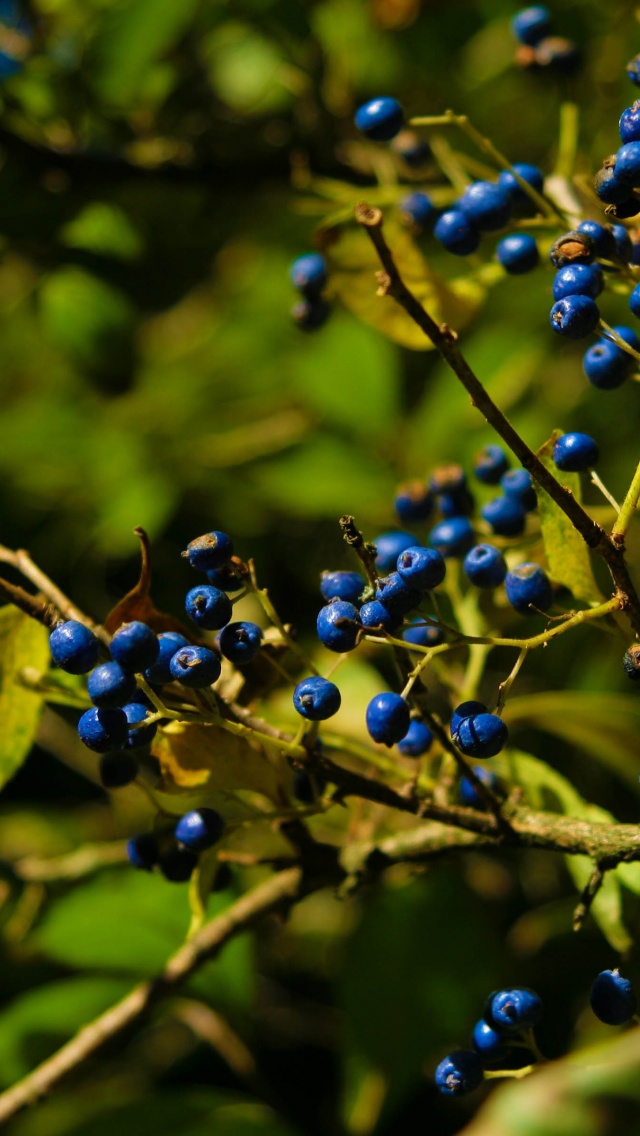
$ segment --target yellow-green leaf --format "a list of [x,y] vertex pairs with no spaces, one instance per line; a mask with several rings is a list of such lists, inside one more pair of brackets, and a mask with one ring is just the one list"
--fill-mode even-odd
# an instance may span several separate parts
[[[587,603],[600,602],[602,597],[594,578],[587,546],[569,519],[544,489],[534,481],[541,523],[543,542],[551,576],[555,582],[565,585],[575,597]],[[538,455],[545,466],[555,477],[558,473],[552,455],[555,442],[564,431],[554,430],[550,439],[538,450]],[[562,472],[560,481],[570,491],[577,501],[581,501],[580,474]]]
[[0,720],[2,724],[0,735],[0,788],[4,785],[18,770],[28,755],[37,732],[43,700],[42,695],[30,690],[19,681],[20,672],[27,667],[42,672],[46,672],[50,660],[47,631],[42,625],[12,606],[6,606],[0,609]]
[[247,791],[258,792],[273,800],[277,799],[282,772],[288,768],[283,758],[242,737],[237,737],[218,726],[202,726],[195,724],[173,723],[165,728],[154,747],[154,753],[158,757],[166,780],[181,790],[192,790],[210,795]]

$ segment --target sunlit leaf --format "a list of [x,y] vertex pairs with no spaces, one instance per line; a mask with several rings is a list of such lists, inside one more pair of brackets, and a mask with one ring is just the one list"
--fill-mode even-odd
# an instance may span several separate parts
[[90,77],[95,87],[106,100],[118,105],[125,105],[134,97],[146,80],[149,67],[176,43],[190,25],[198,6],[198,0],[120,0],[108,7],[92,45]]
[[92,202],[62,229],[61,238],[66,246],[86,249],[96,253],[128,261],[135,260],[142,251],[142,240],[126,213],[115,205],[104,202]]
[[[588,550],[585,542],[566,515],[543,488],[534,481],[538,504],[545,551],[552,579],[557,583],[565,585],[576,598],[588,603],[602,601],[602,596],[594,579]],[[563,431],[555,430],[548,441],[538,450],[538,455],[545,466],[570,491],[577,501],[581,501],[580,475],[576,473],[558,472],[552,457],[554,444]]]
[[48,634],[44,626],[12,606],[0,607],[0,721],[2,725],[0,732],[0,787],[6,783],[18,770],[28,755],[36,736],[43,702],[42,696],[30,690],[19,681],[20,672],[27,667],[43,674],[48,668],[50,657],[48,645]]
[[253,790],[273,799],[277,798],[279,782],[279,770],[284,762],[283,758],[271,755],[256,743],[234,735],[219,727],[177,723],[171,723],[157,737],[152,750],[159,760],[166,779],[180,788],[205,790],[209,793],[220,793],[237,790]]

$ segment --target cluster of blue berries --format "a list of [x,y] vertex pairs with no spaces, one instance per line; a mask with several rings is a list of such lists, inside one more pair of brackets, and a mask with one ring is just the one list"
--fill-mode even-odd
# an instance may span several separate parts
[[[492,993],[487,999],[482,1017],[475,1025],[472,1036],[473,1050],[457,1050],[445,1057],[439,1064],[435,1072],[435,1084],[443,1094],[454,1096],[464,1095],[478,1088],[483,1081],[485,1065],[494,1066],[518,1054],[514,1042],[522,1050],[530,1036],[530,1032],[541,1020],[543,1009],[541,1000],[535,992],[527,988],[507,988]],[[527,1056],[522,1063],[528,1063],[534,1055],[525,1050]]]
[[[224,833],[225,825],[222,816],[212,808],[202,807],[184,814],[173,828],[161,827],[156,831],[132,837],[127,843],[127,857],[134,868],[150,871],[157,866],[165,878],[171,882],[186,882],[191,876],[201,853],[217,844]],[[221,890],[228,885],[230,873],[228,866],[223,863],[219,867],[213,890]]]
[[521,66],[528,69],[551,69],[566,75],[573,73],[580,62],[579,52],[574,42],[564,37],[553,35],[550,14],[546,7],[535,5],[519,11],[512,20],[512,30],[520,45],[516,54],[516,62]]
[[291,313],[293,320],[301,330],[312,331],[322,326],[326,321],[330,313],[330,306],[321,294],[327,282],[327,267],[323,256],[316,252],[309,252],[296,258],[290,268],[290,280],[301,295],[301,299],[293,306]]

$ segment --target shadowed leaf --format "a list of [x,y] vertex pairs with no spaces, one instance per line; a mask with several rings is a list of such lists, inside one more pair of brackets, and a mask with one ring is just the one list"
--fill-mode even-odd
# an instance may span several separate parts
[[4,785],[18,770],[28,755],[37,732],[43,700],[41,695],[28,689],[19,682],[19,676],[24,667],[28,667],[44,673],[50,661],[47,629],[12,605],[0,608],[0,720],[2,724],[0,735],[0,787]]
[[[575,597],[587,603],[600,602],[602,597],[593,576],[589,554],[586,544],[569,519],[543,488],[533,482],[537,497],[543,540],[551,577],[557,583],[565,585]],[[555,441],[564,431],[554,430],[550,438],[538,451],[538,455],[545,466],[555,477],[559,475],[552,457]],[[580,474],[561,472],[560,482],[570,491],[577,501],[581,501]]]

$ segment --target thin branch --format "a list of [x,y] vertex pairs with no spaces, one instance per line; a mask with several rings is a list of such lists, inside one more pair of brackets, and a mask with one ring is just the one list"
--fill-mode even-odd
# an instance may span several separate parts
[[599,864],[596,864],[586,885],[581,895],[580,900],[575,909],[573,919],[573,930],[577,932],[581,929],[592,905],[605,880],[605,873]]
[[76,620],[88,626],[107,647],[110,641],[110,637],[103,627],[90,619],[72,603],[69,599],[54,583],[31,559],[27,551],[21,550],[14,551],[0,545],[0,562],[10,564],[35,586],[42,595],[46,597],[65,620]]
[[361,561],[370,585],[375,587],[378,574],[375,562],[375,554],[363,539],[362,533],[358,530],[353,517],[349,515],[345,515],[340,518],[339,523],[345,541],[355,552]]

